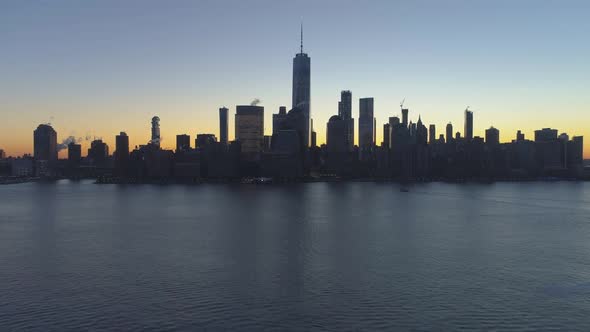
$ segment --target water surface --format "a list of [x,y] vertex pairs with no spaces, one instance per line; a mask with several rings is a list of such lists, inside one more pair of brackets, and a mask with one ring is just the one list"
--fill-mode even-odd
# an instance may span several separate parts
[[0,186],[0,330],[195,330],[413,330],[590,330],[590,184],[571,182],[538,183],[454,184],[431,183],[412,186],[406,194],[394,183],[318,183],[268,186],[238,185],[162,186],[148,185],[95,185],[89,182],[61,181],[53,184],[33,183]]

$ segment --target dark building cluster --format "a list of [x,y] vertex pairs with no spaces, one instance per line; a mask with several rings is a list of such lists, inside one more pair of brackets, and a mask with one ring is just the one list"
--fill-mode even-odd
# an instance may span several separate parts
[[[501,143],[498,129],[491,127],[485,131],[485,138],[473,136],[474,113],[467,108],[464,112],[463,136],[449,123],[437,138],[435,124],[425,125],[419,115],[417,122],[410,121],[410,111],[400,103],[401,114],[390,117],[383,127],[383,142],[376,144],[377,123],[374,114],[374,98],[360,98],[358,106],[358,145],[355,145],[355,125],[352,92],[348,90],[342,91],[336,115],[331,116],[326,126],[326,143],[318,147],[311,117],[310,88],[310,57],[303,51],[303,44],[293,60],[292,103],[290,111],[283,105],[272,117],[272,135],[264,136],[264,108],[257,99],[249,105],[238,105],[235,109],[235,141],[229,141],[229,108],[219,108],[219,139],[212,133],[197,134],[193,142],[188,134],[176,135],[176,149],[172,151],[161,148],[160,117],[154,116],[151,120],[151,138],[146,144],[130,149],[128,136],[124,131],[115,137],[115,151],[110,153],[108,145],[99,138],[91,142],[86,157],[82,157],[81,145],[74,139],[58,144],[56,131],[48,124],[39,125],[34,132],[34,156],[7,159],[0,149],[0,172],[18,176],[40,176],[99,177],[105,181],[147,181],[169,179],[187,181],[271,178],[277,180],[290,181],[310,179],[353,178],[391,179],[401,181],[424,180],[513,179],[529,179],[542,177],[585,178],[583,155],[583,137],[577,136],[571,137],[554,129],[546,128],[535,131],[534,140],[527,140],[519,130],[511,143]],[[67,148],[68,160],[58,160],[58,151]]]

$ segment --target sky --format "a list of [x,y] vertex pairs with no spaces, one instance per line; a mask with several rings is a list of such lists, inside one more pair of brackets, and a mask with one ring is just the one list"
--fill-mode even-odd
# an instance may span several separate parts
[[[58,133],[58,142],[69,136],[102,138],[114,151],[114,138],[121,130],[128,133],[132,147],[149,142],[151,116],[161,117],[162,147],[174,148],[176,134],[212,133],[218,136],[218,108],[226,105],[230,110],[230,140],[233,136],[235,107],[259,98],[265,109],[265,133],[272,133],[272,116],[282,104],[291,108],[292,57],[298,52],[300,22],[304,27],[304,50],[311,58],[311,111],[319,144],[325,141],[326,122],[336,113],[341,90],[352,90],[353,116],[358,119],[358,98],[374,96],[378,145],[382,140],[382,127],[390,116],[400,116],[400,103],[403,99],[414,123],[420,115],[425,125],[436,124],[438,136],[449,121],[456,131],[463,131],[463,112],[468,105],[474,112],[474,135],[483,137],[485,129],[493,126],[499,129],[501,141],[511,141],[519,128],[532,140],[534,129],[553,127],[572,136],[584,135],[587,139],[584,156],[590,159],[590,42],[590,1],[495,0],[368,1],[330,0],[299,1],[255,0],[241,1],[113,0],[63,1],[0,0],[0,113],[3,119],[0,134],[0,148],[14,156],[32,152],[33,131],[40,123],[51,123]],[[83,141],[84,152],[90,141]]]

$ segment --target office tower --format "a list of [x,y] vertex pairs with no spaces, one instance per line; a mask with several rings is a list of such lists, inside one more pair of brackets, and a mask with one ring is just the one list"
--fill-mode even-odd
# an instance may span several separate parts
[[34,158],[37,160],[42,160],[53,161],[57,160],[57,134],[55,130],[48,124],[40,124],[34,132]]
[[150,143],[155,146],[159,148],[160,146],[161,139],[160,134],[160,127],[159,123],[160,119],[158,116],[153,116],[151,124],[152,124],[151,129],[151,139]]
[[185,151],[191,150],[190,149],[190,135],[184,134],[180,134],[176,136],[176,152]]
[[195,144],[195,148],[202,149],[207,148],[207,147],[212,145],[217,142],[217,137],[213,134],[198,134],[196,135]]
[[309,146],[310,140],[310,57],[305,53],[303,53],[303,29],[301,26],[301,37],[300,52],[294,57],[293,62],[292,100],[292,108],[298,108],[302,110],[306,121],[305,128],[305,136],[304,138],[305,146]]
[[382,146],[385,148],[389,148],[390,129],[391,127],[389,123],[387,123],[383,125],[383,139]]
[[273,135],[277,133],[283,127],[283,123],[286,121],[287,117],[287,111],[285,106],[280,106],[279,109],[279,113],[277,114],[273,114],[273,122],[272,131]]
[[0,149],[0,159],[5,159],[6,157],[5,151],[2,149]]
[[346,138],[346,125],[345,121],[340,118],[340,116],[334,115],[329,120],[327,127],[327,147],[328,153],[338,153],[347,152],[348,148]]
[[72,142],[68,144],[68,163],[70,166],[74,166],[79,164],[81,159],[81,145],[73,142]]
[[464,132],[464,136],[467,141],[471,141],[473,138],[473,112],[466,109],[465,111]]
[[421,120],[421,119],[420,115],[417,124],[415,124],[415,130],[414,128],[416,139],[416,143],[423,145],[426,145],[428,141],[428,130]]
[[446,126],[446,142],[449,143],[453,140],[453,128],[452,123],[449,122]]
[[567,149],[567,164],[569,168],[576,167],[580,167],[583,169],[583,136],[574,136],[571,141],[568,142]]
[[525,136],[524,133],[521,132],[521,130],[518,130],[516,136],[516,141],[523,141],[525,140]]
[[402,124],[406,129],[408,126],[408,114],[409,110],[407,108],[405,109],[402,108]]
[[489,127],[491,128],[485,130],[485,143],[491,145],[498,145],[499,143],[499,130],[493,127]]
[[548,128],[544,128],[540,130],[535,130],[535,139],[534,137],[535,142],[548,141],[556,140],[558,131],[555,129]]
[[361,98],[359,101],[359,146],[361,149],[361,154],[363,149],[366,151],[372,149],[375,143],[375,132],[374,125],[375,121],[374,114],[374,98]]
[[124,132],[120,132],[120,134],[116,136],[116,149],[114,155],[115,170],[118,175],[125,175],[128,168],[129,162],[129,139],[128,135]]
[[225,107],[221,107],[219,110],[220,132],[220,143],[227,145],[228,143],[228,109]]
[[430,124],[432,125],[429,125],[429,131],[428,129],[429,139],[429,143],[431,144],[435,143],[436,139],[436,128],[434,124]]
[[252,105],[241,105],[236,107],[235,124],[235,139],[241,143],[242,156],[247,160],[252,161],[258,160],[262,150],[264,131],[264,107]]
[[311,141],[310,146],[312,147],[316,147],[317,145],[317,135],[314,129],[313,122],[313,118],[311,121]]
[[100,139],[91,142],[91,146],[88,150],[88,156],[92,161],[94,165],[101,166],[105,163],[109,155],[109,146]]
[[346,129],[346,141],[350,151],[352,151],[354,144],[354,119],[352,116],[352,95],[350,90],[341,91],[341,99],[338,104],[338,114],[345,123]]

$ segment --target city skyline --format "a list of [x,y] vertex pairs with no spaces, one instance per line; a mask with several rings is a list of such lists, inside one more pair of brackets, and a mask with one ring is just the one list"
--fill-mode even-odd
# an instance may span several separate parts
[[[231,26],[223,30],[197,34],[195,41],[206,39],[212,43],[199,43],[199,57],[188,59],[196,52],[186,42],[206,22],[194,23],[190,20],[218,10],[214,5],[181,5],[165,8],[161,16],[154,15],[159,6],[123,6],[118,13],[94,3],[96,14],[75,6],[46,8],[31,4],[2,5],[8,24],[27,15],[41,20],[1,36],[15,42],[2,66],[13,80],[1,80],[2,108],[10,116],[6,130],[0,133],[0,149],[13,156],[33,152],[31,133],[39,123],[51,122],[58,134],[58,143],[69,136],[101,136],[109,146],[115,147],[115,136],[123,130],[128,134],[131,146],[143,144],[150,140],[147,118],[157,115],[162,118],[162,148],[174,149],[176,134],[212,133],[219,137],[219,107],[229,107],[229,140],[233,140],[235,105],[248,104],[253,98],[260,98],[265,109],[265,135],[272,134],[271,118],[281,105],[290,105],[292,72],[289,63],[299,50],[299,25],[303,16],[305,31],[305,52],[314,59],[311,76],[312,116],[320,145],[326,141],[325,127],[330,117],[338,112],[337,104],[342,90],[352,90],[352,116],[355,120],[355,145],[358,141],[359,98],[374,97],[376,144],[383,140],[381,126],[394,116],[401,117],[398,105],[403,98],[410,111],[410,120],[415,123],[419,115],[426,126],[434,123],[440,133],[449,121],[456,131],[463,131],[463,111],[469,104],[474,112],[473,136],[483,137],[490,126],[500,129],[500,142],[510,142],[519,129],[530,139],[536,129],[551,127],[574,136],[589,136],[585,112],[590,101],[583,91],[588,81],[588,66],[582,59],[590,53],[588,47],[575,42],[587,23],[573,19],[584,2],[568,2],[560,6],[546,4],[530,12],[532,1],[513,5],[503,2],[490,13],[482,3],[466,6],[452,18],[473,16],[462,23],[470,29],[464,30],[449,19],[441,19],[439,33],[401,22],[422,16],[433,17],[437,4],[425,12],[408,5],[381,3],[357,13],[363,22],[380,8],[406,10],[408,16],[396,22],[393,15],[375,15],[374,25],[358,30],[359,22],[346,29],[341,23],[329,28],[320,19],[331,7],[326,4],[307,3],[314,13],[289,14],[275,31],[267,31],[274,19],[262,15],[259,25]],[[155,32],[159,42],[177,32],[184,37],[165,44],[167,52],[155,54],[133,64],[133,55],[151,45],[146,39]],[[137,27],[128,27],[132,34],[117,37],[99,21],[105,17],[112,22],[123,22],[124,14],[136,9],[144,15],[136,18]],[[65,27],[49,16],[51,12],[67,22],[76,21],[83,36],[56,37]],[[261,44],[239,41],[245,34],[255,41],[258,36],[271,43],[273,51]],[[545,28],[541,22],[550,17],[556,23],[561,16],[569,18],[566,24]],[[503,21],[507,26],[496,31],[485,24],[469,25],[475,22],[486,23]],[[259,2],[245,9],[245,14],[268,7],[269,2]],[[218,48],[219,41],[211,38],[219,34],[225,35],[226,48]],[[137,30],[158,17],[154,30]],[[472,38],[477,32],[489,37],[486,44]],[[349,53],[336,46],[344,34]],[[550,49],[560,49],[561,61],[554,61]],[[282,5],[267,10],[281,12],[293,5]],[[91,42],[102,41],[105,48],[92,49]],[[507,31],[518,23],[516,38]],[[452,45],[443,48],[436,35]],[[527,39],[528,47],[517,45],[521,38]],[[45,63],[40,62],[41,50],[45,50]],[[216,51],[220,60],[209,63]],[[589,147],[585,147],[584,158],[590,157]],[[178,66],[161,65],[178,60]],[[210,70],[201,70],[204,64],[212,65]],[[83,142],[83,152],[89,147],[89,142]],[[496,57],[484,55],[492,49]],[[60,48],[71,49],[71,54],[62,52]],[[444,15],[451,8],[439,8]],[[41,37],[52,37],[50,44]],[[527,15],[525,24],[518,20]],[[124,46],[123,41],[136,41]],[[66,150],[58,156],[66,158]],[[235,53],[235,44],[242,52]],[[423,51],[432,50],[430,57]]]

